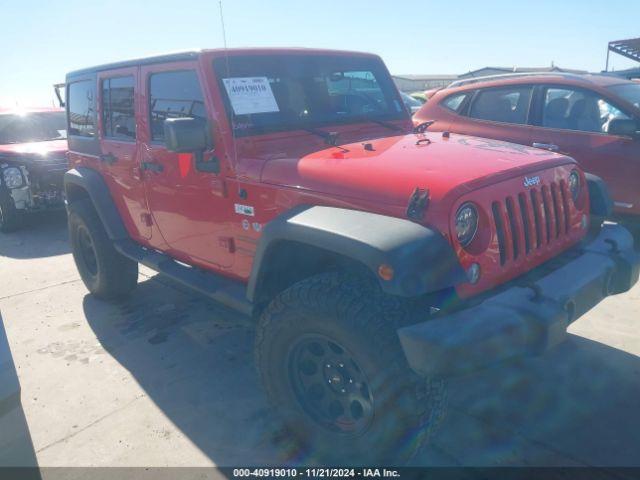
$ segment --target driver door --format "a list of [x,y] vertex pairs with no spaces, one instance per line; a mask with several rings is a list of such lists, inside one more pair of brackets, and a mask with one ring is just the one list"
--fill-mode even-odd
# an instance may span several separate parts
[[[225,193],[223,173],[214,173],[197,171],[193,154],[179,154],[167,150],[164,143],[164,119],[189,116],[207,120],[207,110],[202,88],[204,82],[199,77],[196,62],[183,62],[176,64],[142,66],[141,74],[146,90],[143,115],[148,121],[141,152],[143,172],[149,207],[155,222],[167,246],[156,246],[169,251],[174,257],[191,264],[228,270],[233,264],[233,241],[229,235],[229,227],[225,220],[228,203]],[[212,151],[204,153],[205,159],[213,157]]]

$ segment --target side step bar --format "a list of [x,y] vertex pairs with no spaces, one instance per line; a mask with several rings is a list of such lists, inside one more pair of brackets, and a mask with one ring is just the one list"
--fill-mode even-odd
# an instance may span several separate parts
[[242,283],[195,267],[191,267],[175,261],[170,257],[157,251],[140,246],[128,238],[127,240],[114,241],[114,247],[119,253],[173,279],[178,282],[193,289],[217,302],[221,303],[228,307],[250,316],[253,312],[253,306],[246,297],[246,286]]

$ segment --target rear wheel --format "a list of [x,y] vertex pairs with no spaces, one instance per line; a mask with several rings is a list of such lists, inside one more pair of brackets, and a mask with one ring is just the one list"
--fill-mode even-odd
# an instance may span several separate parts
[[16,211],[14,203],[8,190],[4,186],[0,186],[0,232],[7,233],[17,230],[20,225],[20,214]]
[[82,280],[89,291],[97,297],[109,300],[121,298],[129,294],[136,287],[138,274],[138,263],[123,256],[115,250],[90,200],[86,199],[72,203],[69,207],[69,215],[68,219],[70,239],[74,259]]
[[312,460],[337,464],[374,464],[407,461],[435,428],[444,409],[444,387],[442,382],[422,379],[408,368],[395,329],[407,320],[407,313],[399,300],[383,294],[375,283],[340,273],[327,273],[310,278],[293,286],[278,296],[264,312],[259,322],[256,345],[257,367],[270,400],[288,428]]

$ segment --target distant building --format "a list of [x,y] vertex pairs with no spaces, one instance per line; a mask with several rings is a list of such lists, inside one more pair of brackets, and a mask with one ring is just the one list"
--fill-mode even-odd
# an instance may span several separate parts
[[640,67],[636,68],[632,68],[624,70],[613,71],[603,72],[602,73],[607,75],[616,76],[627,79],[632,80],[636,80],[640,79]]
[[394,75],[393,78],[395,83],[399,90],[408,93],[419,91],[429,90],[428,89],[445,87],[450,83],[458,78],[458,75]]
[[567,69],[551,65],[553,66],[549,67],[485,67],[462,74],[458,76],[458,79],[464,79],[503,74],[516,73],[543,72],[557,72],[581,74],[589,73],[585,70]]

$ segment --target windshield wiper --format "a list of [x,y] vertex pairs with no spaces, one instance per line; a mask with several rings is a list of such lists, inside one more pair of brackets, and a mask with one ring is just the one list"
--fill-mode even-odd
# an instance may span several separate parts
[[338,132],[329,132],[322,130],[315,129],[306,127],[300,127],[300,129],[308,132],[320,137],[324,140],[326,144],[336,146],[338,134]]
[[397,125],[392,124],[376,119],[370,118],[366,118],[362,120],[364,120],[368,122],[377,124],[387,128],[394,131],[402,131],[402,128],[397,126]]

